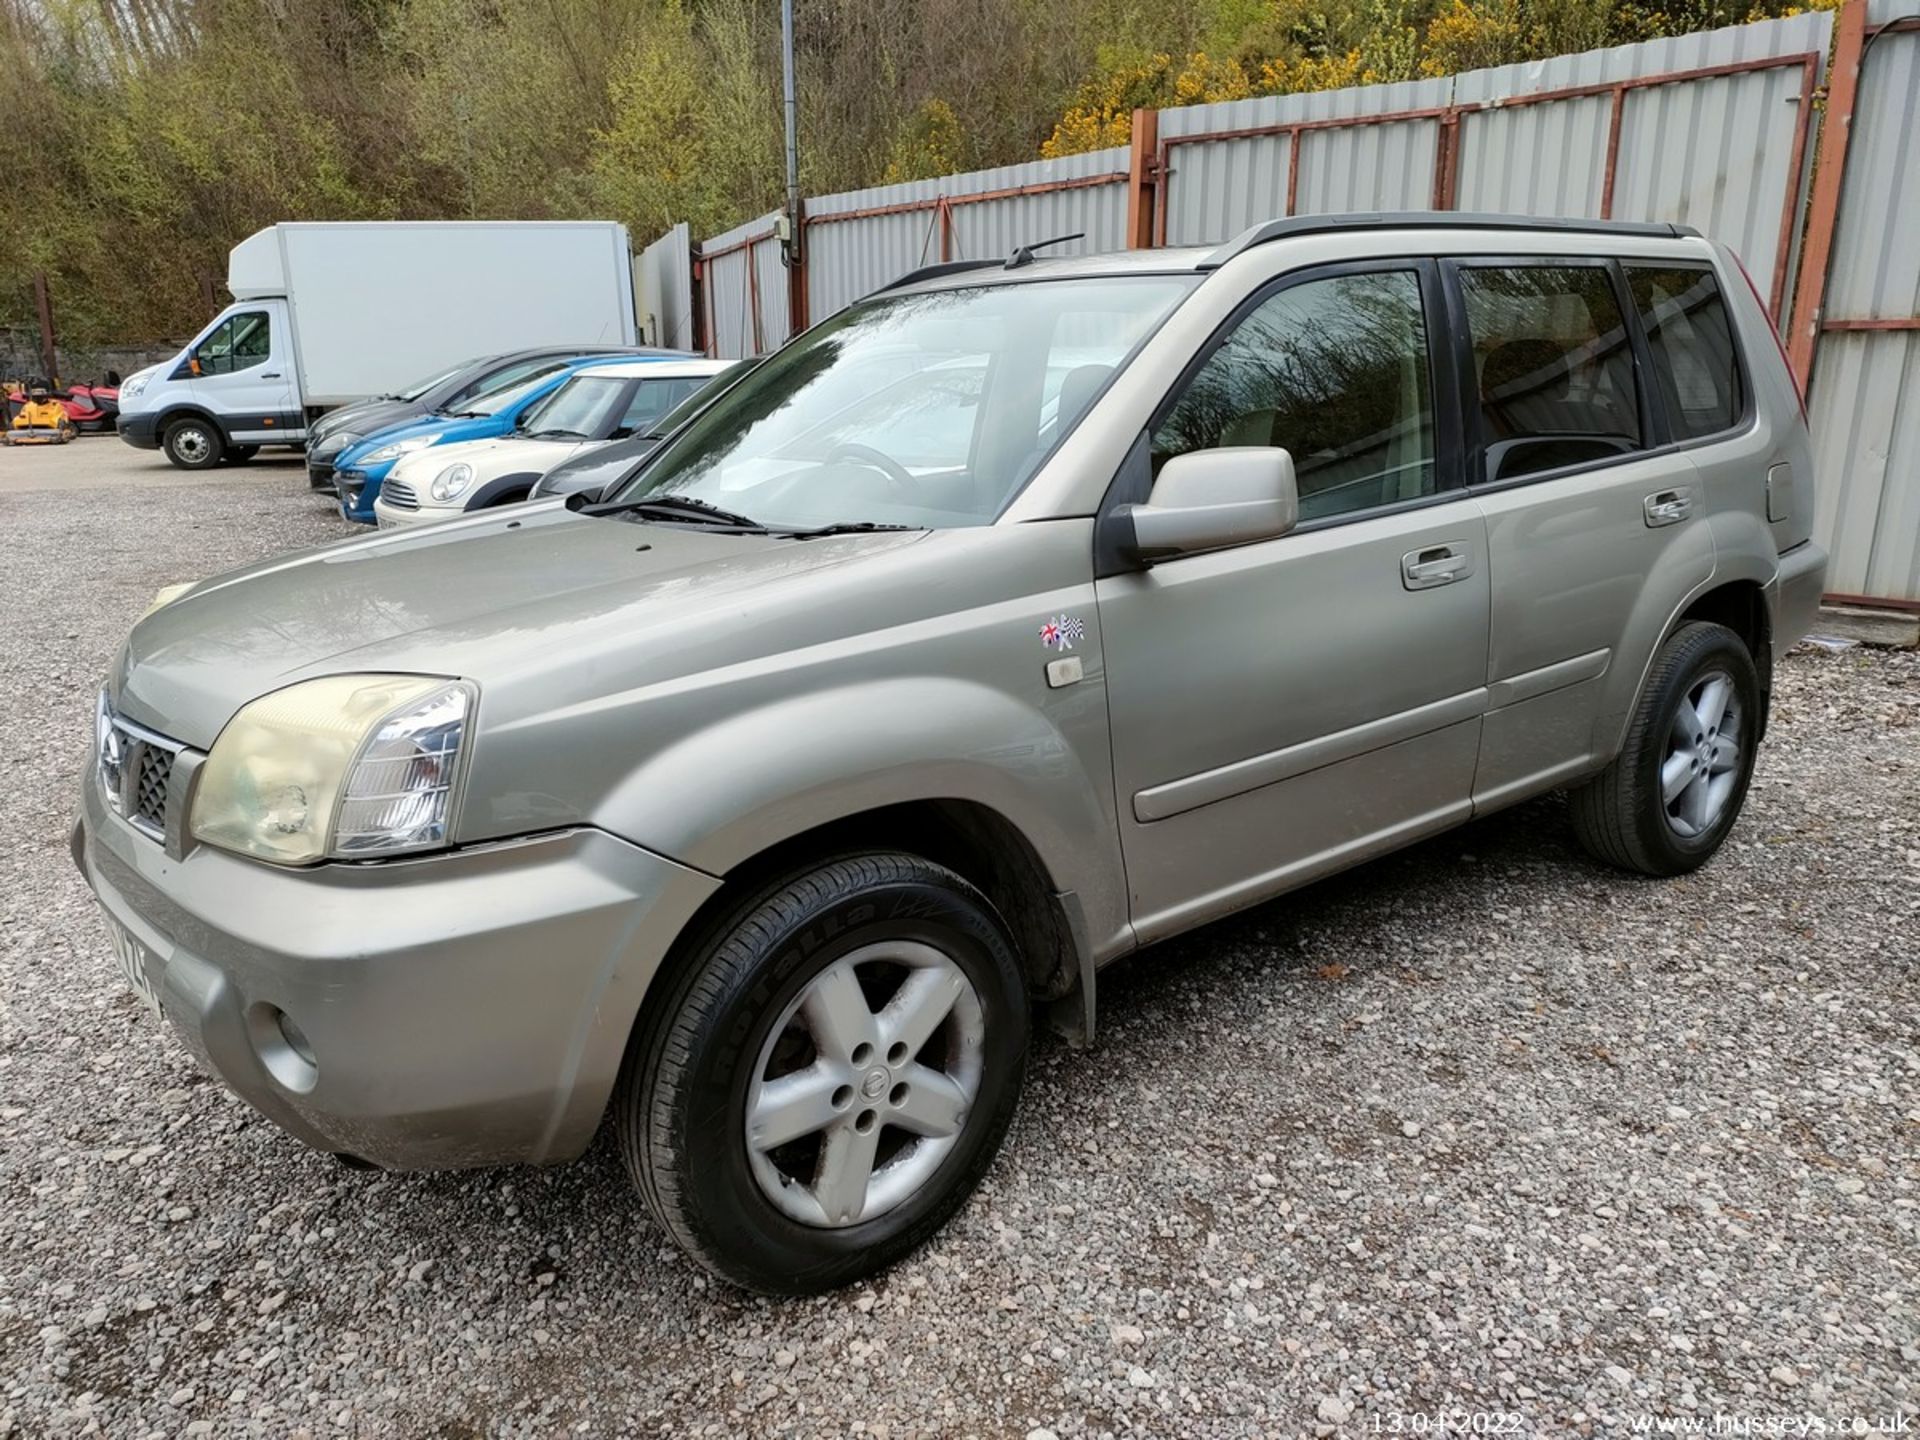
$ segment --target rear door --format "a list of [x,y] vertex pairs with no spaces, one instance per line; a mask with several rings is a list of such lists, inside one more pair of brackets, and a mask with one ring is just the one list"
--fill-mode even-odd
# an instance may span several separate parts
[[1553,256],[1462,260],[1446,265],[1458,367],[1467,385],[1472,489],[1485,513],[1492,580],[1492,622],[1487,674],[1489,700],[1474,791],[1476,810],[1492,809],[1592,771],[1622,716],[1600,714],[1608,675],[1621,666],[1637,675],[1677,600],[1712,575],[1714,559],[1701,480],[1686,453],[1666,443],[1663,411],[1627,318],[1630,301],[1623,271],[1610,259]]
[[1484,520],[1460,481],[1457,412],[1430,343],[1441,311],[1437,268],[1432,262],[1405,259],[1293,273],[1250,298],[1149,427],[1150,463],[1213,446],[1279,445],[1293,453],[1301,494],[1301,525],[1280,538],[1101,577],[1097,589],[1124,850],[1136,932],[1151,941],[1467,817],[1485,683],[1489,591]]

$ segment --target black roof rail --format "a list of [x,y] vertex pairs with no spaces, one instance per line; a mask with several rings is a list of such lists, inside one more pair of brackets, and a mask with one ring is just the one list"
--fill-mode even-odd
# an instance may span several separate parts
[[1005,262],[999,259],[963,259],[936,263],[913,269],[878,287],[868,294],[875,295],[909,284],[980,269],[1003,268]]
[[1698,237],[1698,230],[1680,223],[1526,216],[1508,213],[1413,210],[1293,216],[1260,223],[1214,250],[1196,267],[1201,270],[1214,270],[1247,250],[1272,241],[1311,234],[1351,230],[1447,228],[1517,230],[1551,230],[1667,238]]

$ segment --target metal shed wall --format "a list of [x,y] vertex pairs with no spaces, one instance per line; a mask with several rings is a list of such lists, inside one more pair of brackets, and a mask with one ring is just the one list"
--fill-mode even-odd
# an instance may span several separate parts
[[693,346],[691,239],[688,225],[684,222],[675,226],[635,257],[637,314],[645,343],[688,350]]

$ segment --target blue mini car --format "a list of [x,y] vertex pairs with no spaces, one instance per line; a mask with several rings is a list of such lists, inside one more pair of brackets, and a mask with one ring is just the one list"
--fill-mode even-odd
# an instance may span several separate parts
[[478,396],[457,414],[431,413],[382,430],[341,451],[334,461],[334,482],[344,517],[369,526],[376,523],[374,505],[383,479],[401,457],[433,445],[497,437],[511,433],[521,417],[579,369],[611,360],[643,359],[630,354],[610,353],[570,358],[558,357],[532,375],[522,376],[507,387]]

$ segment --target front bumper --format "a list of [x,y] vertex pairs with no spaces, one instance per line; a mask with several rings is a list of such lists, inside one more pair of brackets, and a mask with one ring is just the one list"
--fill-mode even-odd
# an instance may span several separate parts
[[408,528],[439,521],[458,518],[465,512],[458,508],[427,506],[423,505],[413,509],[405,509],[392,506],[386,500],[384,492],[376,498],[373,508],[376,524],[382,529]]
[[310,447],[305,455],[305,465],[310,485],[316,489],[333,490],[335,483],[334,460],[341,451],[337,450],[322,455],[318,454]]
[[[317,1149],[353,1154],[389,1168],[439,1168],[569,1159],[586,1148],[605,1109],[642,997],[676,935],[719,882],[597,830],[578,829],[413,859],[283,870],[200,845],[176,860],[109,811],[90,765],[72,841],[75,860],[104,909],[152,952],[147,972],[168,1021],[204,1066],[268,1119]],[[288,1081],[284,1053],[274,1068],[278,1010],[306,1036],[314,1064]]]
[[361,524],[374,525],[376,521],[374,507],[385,471],[384,466],[378,475],[359,469],[335,470],[333,478],[333,487],[340,504],[343,517]]
[[137,448],[156,449],[160,443],[157,428],[157,415],[151,412],[127,413],[123,412],[116,418],[116,432],[123,441]]

